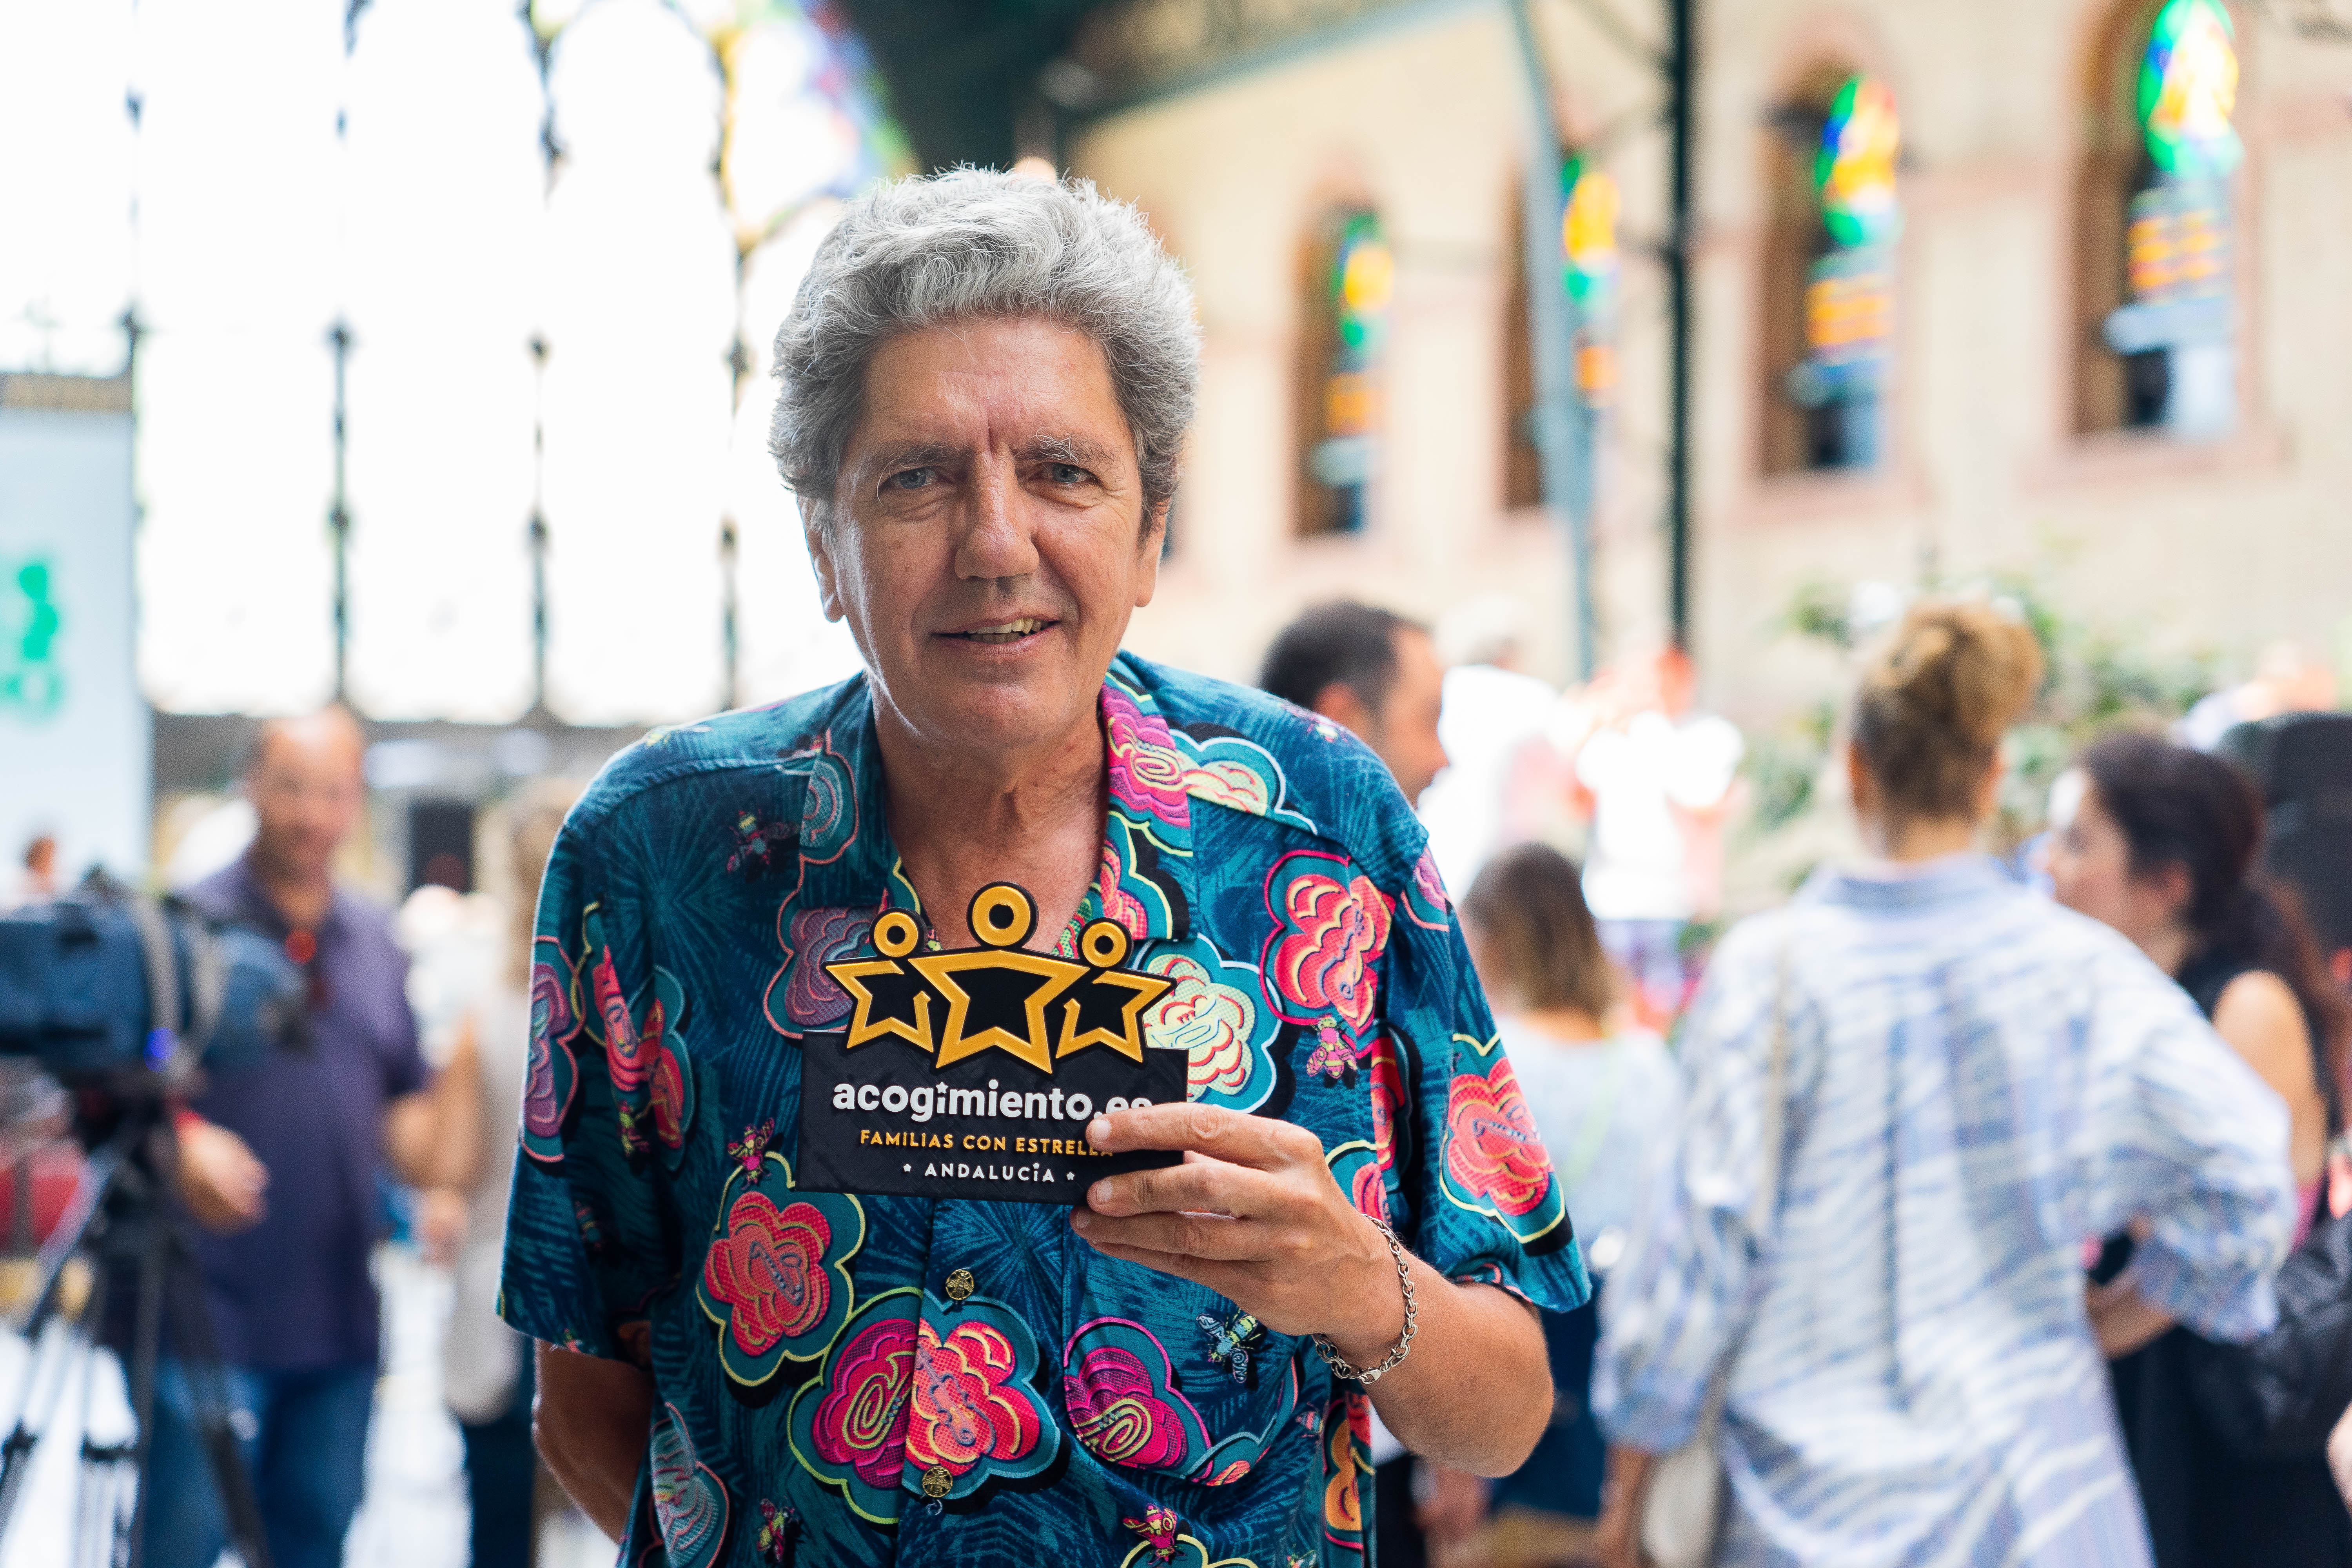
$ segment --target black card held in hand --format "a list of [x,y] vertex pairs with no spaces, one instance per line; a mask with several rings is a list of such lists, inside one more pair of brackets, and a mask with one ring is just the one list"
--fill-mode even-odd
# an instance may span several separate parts
[[1125,965],[1131,940],[1118,922],[1099,919],[1081,932],[1076,960],[1022,949],[1035,923],[1034,900],[1015,884],[993,883],[975,894],[968,918],[980,947],[920,953],[921,930],[909,913],[889,910],[874,923],[874,956],[824,964],[854,1004],[845,1029],[803,1039],[796,1185],[821,1191],[1078,1205],[1088,1182],[1105,1174],[1177,1164],[1181,1152],[1095,1152],[1085,1140],[1093,1115],[1138,1104],[1180,1102],[1186,1097],[1187,1053],[1147,1047],[1142,1016],[1173,982]]

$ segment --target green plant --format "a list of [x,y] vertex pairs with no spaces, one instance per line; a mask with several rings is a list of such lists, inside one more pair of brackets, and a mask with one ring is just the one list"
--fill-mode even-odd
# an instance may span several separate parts
[[[1998,803],[1997,837],[2013,846],[2042,828],[2051,784],[2095,735],[2117,728],[2158,728],[2174,720],[2220,682],[2219,661],[2210,653],[2167,651],[2138,626],[2127,632],[2078,616],[2063,605],[2045,576],[2008,571],[1969,582],[1931,584],[1931,592],[1987,595],[2033,630],[2044,654],[2045,676],[2032,707],[2006,742],[2007,772]],[[1742,851],[1770,856],[1772,841],[1804,830],[1813,814],[1826,808],[1815,784],[1830,763],[1840,708],[1831,700],[1817,700],[1793,712],[1778,731],[1753,742],[1744,768],[1755,802]],[[1818,579],[1800,587],[1776,622],[1780,634],[1823,646],[1850,658],[1889,618],[1901,596],[1883,584],[1863,592]]]

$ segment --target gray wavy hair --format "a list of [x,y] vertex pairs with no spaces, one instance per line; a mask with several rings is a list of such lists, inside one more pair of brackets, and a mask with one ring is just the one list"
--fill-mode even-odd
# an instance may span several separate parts
[[961,167],[935,176],[904,178],[877,186],[852,201],[817,251],[774,344],[774,362],[781,387],[771,426],[770,450],[813,526],[829,531],[840,462],[860,411],[866,366],[876,348],[894,335],[970,319],[1041,317],[1083,333],[1101,346],[1139,458],[1147,521],[1176,490],[1181,444],[1194,414],[1200,340],[1190,285],[1134,205],[1105,197],[1083,178],[1058,182]]

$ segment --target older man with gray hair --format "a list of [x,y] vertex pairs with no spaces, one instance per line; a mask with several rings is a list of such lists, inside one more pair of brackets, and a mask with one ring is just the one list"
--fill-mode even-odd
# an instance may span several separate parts
[[1137,212],[1089,186],[966,171],[883,185],[851,204],[816,257],[778,342],[773,451],[800,506],[826,614],[848,622],[866,671],[835,689],[661,732],[616,759],[566,822],[539,907],[530,1065],[501,1310],[541,1344],[540,1446],[565,1488],[635,1562],[772,1563],[1360,1562],[1369,1538],[1366,1435],[1370,1407],[1422,1454],[1493,1476],[1518,1464],[1549,1415],[1541,1340],[1529,1301],[1570,1309],[1587,1292],[1568,1219],[1412,813],[1378,759],[1327,719],[1119,651],[1131,611],[1150,601],[1199,370],[1190,289]]

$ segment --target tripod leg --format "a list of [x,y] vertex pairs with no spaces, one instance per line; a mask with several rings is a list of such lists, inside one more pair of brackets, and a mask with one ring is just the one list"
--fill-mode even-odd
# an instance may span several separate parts
[[24,1321],[16,1326],[30,1339],[55,1311],[65,1264],[103,1228],[108,1199],[115,1188],[136,1145],[136,1130],[125,1129],[89,1155],[64,1215],[37,1256],[39,1287]]
[[137,1430],[105,1444],[94,1438],[92,1416],[100,1363],[94,1335],[103,1332],[109,1270],[100,1271],[81,1328],[77,1332],[80,1359],[80,1407],[78,1418],[81,1436],[71,1561],[79,1568],[121,1568],[129,1547],[128,1526],[137,1498]]
[[218,1354],[201,1275],[184,1237],[167,1228],[173,1335],[189,1387],[194,1417],[222,1503],[230,1542],[248,1568],[272,1568],[265,1525],[233,1420],[226,1374]]
[[[117,1187],[136,1139],[125,1131],[100,1146],[85,1163],[71,1202],[38,1257],[39,1280],[30,1307],[17,1327],[27,1345],[27,1362],[16,1419],[5,1442],[0,1442],[0,1540],[4,1540],[22,1488],[26,1467],[59,1395],[72,1362],[72,1335],[55,1339],[47,1331],[57,1319],[65,1271],[71,1258],[101,1237],[107,1228],[107,1201]],[[94,1267],[95,1284],[84,1322],[99,1323],[106,1271],[102,1264]],[[45,1395],[41,1390],[44,1372],[55,1373]]]
[[91,1415],[100,1360],[92,1338],[105,1324],[109,1270],[100,1268],[79,1328],[69,1331],[79,1357],[80,1460],[76,1484],[76,1507],[71,1561],[78,1564],[104,1562],[111,1568],[120,1537],[119,1515],[133,1448],[126,1442],[100,1446],[91,1436]]
[[53,1324],[55,1331],[28,1342],[24,1385],[20,1393],[17,1416],[5,1441],[0,1441],[0,1540],[4,1538],[21,1494],[30,1460],[43,1432],[47,1430],[68,1377],[73,1344],[71,1330],[61,1324]]
[[159,1216],[150,1216],[139,1256],[134,1334],[128,1369],[131,1402],[134,1419],[133,1463],[140,1483],[127,1527],[127,1551],[119,1548],[117,1555],[131,1568],[139,1568],[143,1554],[145,1521],[150,1503],[150,1461],[155,1418],[156,1389],[171,1245],[168,1228]]

